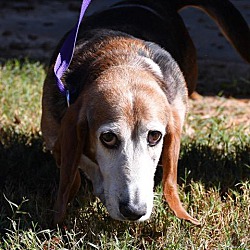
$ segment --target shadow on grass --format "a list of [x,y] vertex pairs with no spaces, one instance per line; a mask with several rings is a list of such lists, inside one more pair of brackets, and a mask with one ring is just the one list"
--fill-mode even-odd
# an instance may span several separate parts
[[22,217],[22,222],[27,225],[29,220],[38,221],[46,221],[43,216],[47,216],[51,207],[53,196],[55,192],[57,180],[56,178],[58,170],[50,153],[43,150],[43,143],[41,137],[37,134],[26,135],[15,133],[11,129],[6,131],[0,131],[0,194],[1,192],[0,201],[0,229],[8,228],[10,221]]
[[[24,229],[31,226],[31,221],[37,221],[40,227],[49,227],[48,221],[56,191],[59,172],[50,153],[44,151],[43,144],[41,136],[37,134],[27,135],[19,134],[10,130],[4,131],[0,131],[0,169],[0,228],[1,232],[10,227],[11,220],[21,219],[20,227]],[[178,179],[179,183],[184,182],[188,184],[193,180],[202,182],[206,188],[217,187],[221,192],[222,199],[229,189],[238,189],[235,185],[242,181],[249,180],[250,174],[250,149],[249,145],[236,148],[236,152],[230,153],[212,150],[210,146],[203,146],[192,142],[187,144],[182,145],[181,157],[179,163],[179,172]],[[85,215],[88,211],[87,207]]]
[[221,150],[216,150],[209,147],[211,146],[196,144],[194,140],[191,144],[182,145],[181,156],[179,163],[178,174],[180,183],[184,181],[188,184],[191,180],[198,181],[203,183],[206,189],[213,187],[215,187],[219,189],[222,199],[224,194],[226,194],[229,189],[240,191],[239,186],[236,185],[244,181],[250,180],[250,144],[243,144],[236,146],[234,152],[227,152],[227,149]]

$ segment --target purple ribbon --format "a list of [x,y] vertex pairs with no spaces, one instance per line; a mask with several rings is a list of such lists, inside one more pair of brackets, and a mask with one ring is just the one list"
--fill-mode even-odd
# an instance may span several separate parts
[[82,2],[80,15],[78,21],[77,25],[71,30],[64,42],[57,57],[54,68],[54,71],[56,78],[57,85],[61,93],[66,96],[68,105],[69,107],[69,91],[66,89],[64,84],[62,83],[61,78],[66,70],[67,70],[70,64],[72,59],[76,41],[79,28],[81,22],[86,10],[90,4],[91,0],[83,0]]

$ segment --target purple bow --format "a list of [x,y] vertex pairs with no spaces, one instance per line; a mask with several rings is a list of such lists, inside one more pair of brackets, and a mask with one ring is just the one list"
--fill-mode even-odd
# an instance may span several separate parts
[[91,0],[83,0],[82,3],[81,10],[77,25],[71,30],[64,42],[57,57],[54,68],[54,71],[56,78],[57,85],[61,93],[66,96],[68,105],[69,107],[69,91],[66,89],[64,84],[62,83],[61,78],[64,73],[68,68],[70,64],[72,59],[76,41],[79,28],[81,22],[86,10],[90,4]]

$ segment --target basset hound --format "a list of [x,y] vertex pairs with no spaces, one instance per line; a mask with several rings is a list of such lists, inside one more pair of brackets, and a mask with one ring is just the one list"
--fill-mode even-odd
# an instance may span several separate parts
[[218,24],[228,39],[246,61],[250,62],[250,35],[249,28],[241,15],[228,0],[132,0],[130,1],[118,1],[110,7],[86,18],[82,22],[71,64],[61,80],[70,91],[71,98],[69,108],[65,98],[58,90],[53,69],[58,51],[65,37],[61,40],[52,58],[43,89],[41,129],[47,148],[52,151],[60,171],[60,180],[57,198],[54,207],[54,224],[61,223],[66,213],[68,202],[73,199],[81,184],[80,169],[92,181],[94,194],[103,202],[112,218],[120,220],[144,221],[150,217],[153,207],[153,199],[154,175],[160,158],[163,166],[162,186],[165,198],[176,216],[198,225],[199,221],[191,216],[182,205],[178,195],[177,184],[177,169],[182,129],[187,109],[188,96],[194,92],[197,78],[196,50],[178,11],[189,5],[200,8],[208,13]]

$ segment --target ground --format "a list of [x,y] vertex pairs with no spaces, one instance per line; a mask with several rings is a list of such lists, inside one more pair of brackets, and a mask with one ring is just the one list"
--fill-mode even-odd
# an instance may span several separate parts
[[[190,104],[190,108],[193,108],[200,103],[204,103],[202,111],[198,110],[197,112],[204,112],[205,116],[208,112],[213,113],[214,108],[222,107],[223,112],[230,115],[232,112],[236,114],[232,122],[245,124],[250,122],[250,65],[244,62],[222,35],[214,22],[202,12],[198,10],[190,8],[180,12],[188,28],[196,46],[198,55],[199,68],[198,91],[203,95],[203,99]],[[0,56],[2,62],[7,58],[21,58],[26,57],[47,63],[52,52],[57,42],[63,34],[75,24],[78,14],[81,1],[71,0],[72,1],[20,0],[14,1],[2,0],[0,3],[0,35],[1,39],[0,48]],[[248,23],[250,23],[250,0],[235,0],[232,1],[241,12]],[[101,1],[93,0],[90,6],[89,14],[100,6],[107,5],[113,0]],[[226,99],[217,98],[223,95]]]
[[[50,230],[50,220],[54,199],[56,194],[59,172],[50,153],[45,151],[40,131],[41,102],[42,84],[45,77],[45,68],[54,47],[64,32],[76,22],[81,1],[51,0],[0,0],[0,84],[0,194],[0,228],[0,249],[157,249],[249,249],[250,243],[249,233],[250,189],[249,174],[250,168],[250,66],[243,61],[221,35],[216,25],[201,11],[188,9],[181,13],[183,16],[197,47],[199,66],[198,92],[204,95],[202,99],[189,102],[189,109],[182,138],[178,172],[179,193],[184,206],[202,223],[202,227],[195,227],[176,218],[162,199],[162,189],[156,190],[154,211],[151,220],[141,224],[117,222],[111,219],[102,205],[91,196],[85,193],[87,185],[84,181],[80,192],[70,207],[64,228]],[[250,0],[233,1],[250,24]],[[91,11],[96,8],[95,3],[103,5],[113,0],[92,0]],[[7,57],[20,59],[24,57],[31,59],[22,64],[22,60],[6,61]]]

